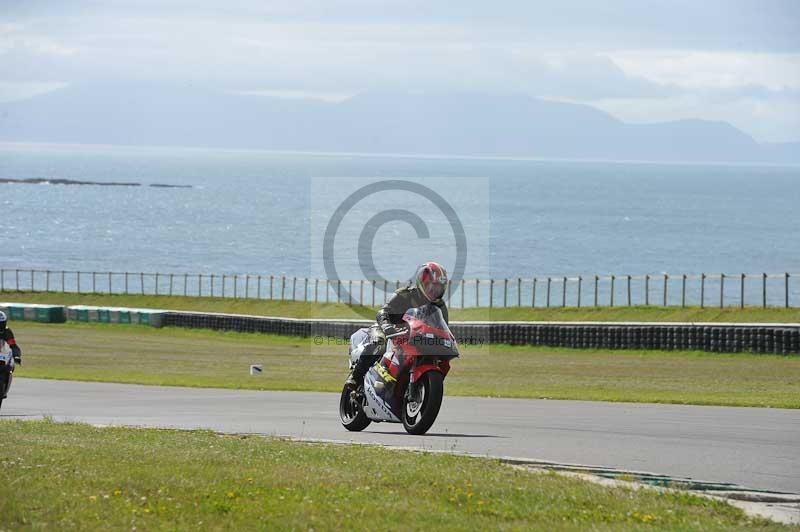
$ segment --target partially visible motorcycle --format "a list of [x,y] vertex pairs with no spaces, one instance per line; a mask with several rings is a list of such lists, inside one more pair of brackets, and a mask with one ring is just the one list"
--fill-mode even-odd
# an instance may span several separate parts
[[15,367],[15,362],[12,354],[5,341],[0,340],[0,408],[10,389],[13,378],[13,374]]
[[[431,304],[407,310],[403,318],[407,326],[398,329],[398,333],[388,337],[386,352],[382,358],[371,367],[357,388],[345,385],[340,398],[340,416],[343,426],[349,431],[362,431],[372,422],[385,422],[402,423],[408,434],[425,434],[434,423],[439,412],[444,392],[443,382],[450,369],[450,361],[459,356],[458,345],[439,308]],[[351,336],[350,355],[350,365],[351,371],[369,341],[369,329],[361,329]]]

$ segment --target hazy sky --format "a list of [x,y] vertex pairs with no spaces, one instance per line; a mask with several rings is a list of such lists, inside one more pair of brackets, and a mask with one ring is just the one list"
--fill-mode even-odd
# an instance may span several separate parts
[[472,1],[293,0],[282,2],[230,0],[162,0],[34,1],[0,0],[0,100],[21,98],[67,84],[112,79],[190,83],[231,91],[259,92],[287,97],[305,96],[335,99],[370,89],[508,91],[595,105],[628,122],[647,122],[693,117],[728,121],[762,141],[800,141],[800,0],[550,1]]

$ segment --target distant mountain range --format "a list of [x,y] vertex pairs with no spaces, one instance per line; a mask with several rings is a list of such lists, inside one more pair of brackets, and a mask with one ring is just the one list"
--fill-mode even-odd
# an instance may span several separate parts
[[208,90],[190,85],[181,86],[134,83],[110,83],[72,86],[25,100],[0,104],[0,141],[182,146],[374,153],[389,153],[620,160],[800,163],[800,143],[761,144],[726,122],[687,120],[647,124],[628,124],[588,105],[554,102],[516,94],[366,92],[338,103],[235,94]]

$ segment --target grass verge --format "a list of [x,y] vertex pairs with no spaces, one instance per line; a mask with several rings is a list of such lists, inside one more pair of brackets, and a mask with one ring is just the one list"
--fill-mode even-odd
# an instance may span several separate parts
[[[327,339],[319,346],[312,339],[173,328],[156,329],[142,326],[74,323],[50,324],[16,322],[13,329],[25,353],[24,364],[15,375],[25,377],[163,385],[274,390],[339,391],[347,372],[347,346]],[[447,395],[561,399],[800,408],[800,357],[770,355],[622,350],[610,351],[537,347],[487,346],[465,346],[446,381]],[[265,372],[256,378],[248,374],[249,364],[263,363]]]
[[113,529],[179,530],[268,529],[340,530],[367,529],[530,530],[534,529],[717,530],[745,529],[778,530],[786,528],[760,519],[747,518],[741,511],[721,502],[686,494],[604,487],[554,474],[535,474],[511,468],[492,460],[391,450],[376,447],[309,444],[257,437],[147,429],[99,428],[78,424],[59,424],[46,421],[0,421],[5,447],[15,451],[4,457],[0,471],[0,485],[7,487],[0,499],[0,529],[108,530]]
[[[135,307],[277,316],[301,318],[338,318],[361,319],[375,316],[375,308],[330,303],[312,303],[289,301],[175,296],[85,294],[26,292],[7,292],[0,292],[0,300],[33,303]],[[631,307],[565,308],[495,308],[451,309],[451,320],[534,321],[652,321],[719,322],[800,322],[800,308],[768,308],[748,307],[744,308],[654,307],[635,306]]]

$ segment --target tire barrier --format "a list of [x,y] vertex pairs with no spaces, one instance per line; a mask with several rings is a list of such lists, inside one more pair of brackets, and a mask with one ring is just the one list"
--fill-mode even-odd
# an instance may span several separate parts
[[[694,350],[714,352],[747,352],[781,354],[800,354],[800,324],[657,323],[563,322],[494,322],[453,322],[450,327],[461,344],[498,344],[600,349]],[[168,326],[264,333],[290,336],[317,337],[347,340],[354,331],[373,322],[365,320],[317,320],[187,312],[165,311],[163,317],[163,325]]]
[[160,310],[127,308],[119,307],[106,307],[77,305],[66,307],[66,317],[71,321],[91,322],[121,324],[130,324],[149,325],[155,327],[162,327],[165,312]]
[[[800,354],[800,324],[669,323],[559,322],[453,322],[450,327],[461,344],[497,344],[599,349],[692,350],[726,353],[747,352],[788,355]],[[66,320],[87,322],[137,324],[159,327],[167,326],[333,339],[345,341],[358,329],[374,323],[367,320],[304,319],[111,307],[46,305],[15,303],[0,303],[0,309],[8,314],[10,319],[62,324]]]
[[552,323],[510,324],[504,323],[475,325],[455,323],[452,328],[457,338],[478,339],[488,343],[518,345],[536,345],[556,347],[603,349],[693,350],[730,353],[741,352],[769,353],[787,355],[800,353],[800,324],[677,324],[631,323],[626,324],[598,323],[586,324]]
[[345,340],[349,338],[351,334],[361,327],[369,326],[372,322],[365,320],[314,320],[271,317],[192,312],[166,311],[163,316],[163,325],[168,326],[222,330],[242,332],[308,337],[319,336]]
[[45,323],[63,323],[66,319],[65,307],[57,305],[34,304],[14,303],[0,303],[0,310],[6,313],[10,320],[31,321],[35,321]]

